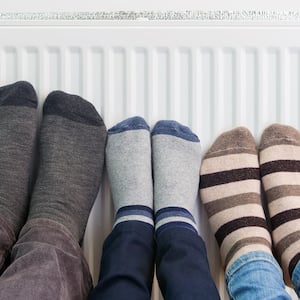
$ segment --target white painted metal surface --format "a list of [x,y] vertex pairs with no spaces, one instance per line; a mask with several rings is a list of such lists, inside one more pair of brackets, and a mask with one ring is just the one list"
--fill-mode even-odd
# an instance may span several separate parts
[[24,1],[16,0],[9,0],[1,4],[1,11],[9,12],[14,11],[22,12],[43,11],[98,11],[104,10],[108,11],[133,10],[193,10],[201,9],[206,10],[242,10],[246,9],[253,10],[265,9],[286,10],[291,9],[296,10],[300,8],[300,4],[298,0],[267,0],[263,1],[259,0],[244,1],[236,0],[228,0],[224,1],[220,0],[184,0],[186,1],[178,0],[150,0],[132,0],[128,1],[118,0],[112,0],[108,1],[104,0],[46,0],[42,1],[38,0],[28,0]]
[[[0,80],[1,86],[21,79],[30,81],[36,88],[40,101],[40,109],[47,94],[54,89],[61,89],[71,93],[79,94],[93,103],[109,127],[126,118],[135,115],[142,115],[152,126],[159,119],[175,119],[191,127],[199,135],[204,153],[219,133],[239,125],[244,125],[252,131],[258,141],[263,128],[272,122],[280,122],[300,128],[300,24],[296,22],[246,22],[198,21],[174,22],[124,21],[120,22],[86,21],[42,21],[30,22],[16,21],[0,21]],[[98,276],[102,242],[110,231],[112,223],[112,206],[107,178],[105,180],[90,217],[85,237],[84,251],[95,280]],[[206,242],[211,270],[223,299],[227,298],[224,291],[223,275],[216,243],[209,229],[205,212],[199,207],[199,222],[200,230]],[[159,291],[155,283],[153,299],[159,299]]]

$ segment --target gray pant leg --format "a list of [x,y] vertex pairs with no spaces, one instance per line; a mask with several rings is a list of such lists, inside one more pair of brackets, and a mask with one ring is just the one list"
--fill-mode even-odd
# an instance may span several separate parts
[[10,253],[11,249],[11,248],[15,242],[15,235],[6,222],[0,218],[0,274],[2,273],[5,267],[6,260]]
[[5,271],[0,278],[0,299],[13,300],[57,300],[85,300],[92,286],[92,282],[88,267],[79,245],[72,237],[65,227],[58,223],[47,219],[34,219],[27,223],[22,230],[18,240],[12,250],[12,260],[11,264]]

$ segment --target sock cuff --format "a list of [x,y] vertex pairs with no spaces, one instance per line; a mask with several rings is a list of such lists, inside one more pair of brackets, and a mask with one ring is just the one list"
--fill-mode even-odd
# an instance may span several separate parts
[[200,141],[197,135],[192,132],[190,128],[181,124],[176,121],[172,120],[162,120],[157,122],[153,129],[151,134],[152,136],[160,134],[175,136],[182,139],[193,142],[200,142]]
[[189,219],[195,223],[195,220],[191,213],[186,209],[182,207],[164,207],[156,212],[155,217],[155,222],[158,222],[163,219],[168,217],[177,216],[184,217],[188,219]]
[[142,205],[127,205],[129,206],[124,206],[119,209],[116,214],[115,219],[114,227],[118,224],[122,222],[131,221],[139,221],[150,224],[150,225],[154,226],[153,215],[153,211],[150,207]]
[[108,135],[116,134],[130,130],[145,130],[150,131],[150,129],[148,125],[145,120],[142,117],[136,116],[127,119],[117,124],[108,130]]
[[179,227],[188,229],[193,231],[198,234],[198,231],[196,223],[194,218],[190,212],[186,209],[182,207],[166,207],[157,211],[155,215],[155,229],[157,234],[159,234],[169,228]]
[[37,96],[35,91],[33,87],[29,82],[23,81],[19,81],[12,84],[4,86],[0,88],[0,106],[23,106],[33,108],[37,108],[38,101],[37,100]]
[[196,230],[195,226],[192,225],[188,223],[179,221],[175,221],[177,222],[169,222],[162,225],[158,227],[155,227],[156,236],[158,237],[159,236],[164,232],[169,229],[179,228],[186,229],[193,232],[198,235],[198,230]]
[[43,115],[57,115],[68,119],[75,122],[86,124],[86,125],[99,126],[99,127],[105,125],[102,119],[93,105],[79,96],[66,93],[62,91],[52,91],[47,97],[44,104],[43,109]]

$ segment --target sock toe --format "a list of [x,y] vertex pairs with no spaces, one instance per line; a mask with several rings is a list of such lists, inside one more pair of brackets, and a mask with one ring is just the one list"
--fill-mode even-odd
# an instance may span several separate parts
[[190,128],[181,124],[176,121],[170,120],[162,120],[157,122],[152,131],[152,136],[159,134],[163,134],[175,136],[183,139],[186,140],[194,142],[199,142],[199,139],[197,135],[192,132]]
[[44,104],[43,111],[44,115],[58,115],[66,118],[76,122],[82,123],[88,125],[99,126],[103,126],[104,124],[102,119],[93,105],[79,96],[66,93],[62,91],[52,91],[47,97]]
[[300,146],[300,132],[291,126],[278,124],[272,124],[264,130],[263,134],[262,134],[260,146],[260,150],[262,150],[268,147],[279,144],[290,144]]
[[240,153],[246,151],[247,153],[251,153],[255,154],[257,153],[255,141],[251,133],[247,128],[243,127],[238,127],[234,129],[226,132],[225,132],[218,137],[209,150],[206,154],[204,158],[209,158],[210,156],[214,156],[217,154],[221,155],[234,154]]
[[4,86],[0,88],[0,106],[10,106],[8,105],[17,106],[25,106],[29,107],[36,108],[38,102],[36,93],[33,87],[29,82],[23,81],[19,81],[12,84]]
[[149,131],[150,129],[148,125],[145,120],[142,117],[136,116],[127,119],[117,124],[110,129],[108,130],[108,134],[114,134],[124,132],[130,130],[135,130],[144,129]]

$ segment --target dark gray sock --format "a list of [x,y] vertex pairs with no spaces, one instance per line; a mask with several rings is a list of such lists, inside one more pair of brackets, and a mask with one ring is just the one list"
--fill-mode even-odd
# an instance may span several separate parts
[[7,228],[15,238],[26,219],[27,214],[29,183],[31,174],[37,123],[37,97],[33,87],[29,83],[20,81],[0,88],[0,220],[6,224]]
[[40,137],[40,162],[37,180],[34,189],[29,212],[29,219],[44,218],[53,220],[65,226],[78,241],[82,239],[90,211],[97,195],[101,180],[103,168],[105,146],[107,134],[105,125],[93,105],[78,96],[70,95],[60,91],[50,93],[44,104],[42,125]]

